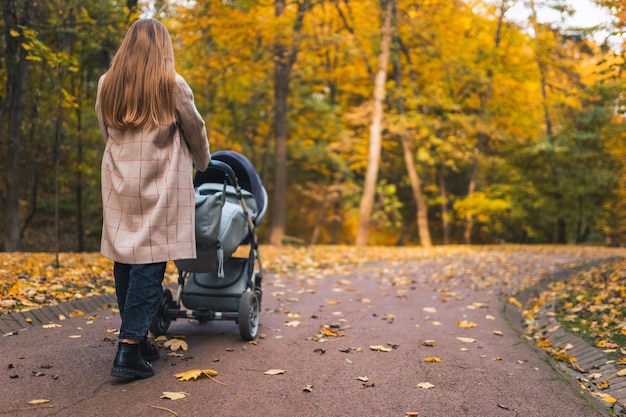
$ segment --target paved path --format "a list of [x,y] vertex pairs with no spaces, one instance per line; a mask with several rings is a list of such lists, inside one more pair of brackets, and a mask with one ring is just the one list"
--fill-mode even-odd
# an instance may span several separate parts
[[[155,377],[126,384],[108,376],[116,349],[114,330],[119,328],[119,317],[110,307],[115,298],[102,297],[0,317],[0,333],[16,332],[0,338],[1,365],[4,369],[0,399],[0,415],[15,416],[270,416],[274,417],[339,416],[401,417],[418,413],[420,417],[476,416],[586,417],[611,415],[606,405],[580,389],[573,374],[566,374],[549,357],[520,335],[519,311],[506,301],[518,289],[538,284],[534,277],[547,277],[561,267],[568,268],[585,260],[573,253],[520,253],[490,250],[479,253],[363,264],[352,267],[330,266],[265,274],[261,337],[255,344],[241,341],[237,326],[231,322],[212,322],[203,325],[180,320],[172,323],[168,336],[183,335],[190,349],[175,358],[162,351],[162,358],[154,363]],[[220,373],[214,380],[203,378],[187,382],[177,381],[174,374],[195,369],[213,369]],[[159,398],[166,392],[186,392],[186,399],[172,400]],[[265,375],[272,368],[285,371],[280,375]],[[50,400],[42,404],[28,404],[37,399]],[[43,329],[51,321],[62,326]],[[76,309],[87,314],[71,318]],[[426,362],[426,358],[439,358],[439,363]],[[389,351],[372,350],[372,346],[381,346]],[[326,327],[330,335],[320,336]]]

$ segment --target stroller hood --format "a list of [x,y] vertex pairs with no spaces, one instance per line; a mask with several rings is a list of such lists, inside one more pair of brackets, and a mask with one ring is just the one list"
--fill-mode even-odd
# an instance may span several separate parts
[[[250,161],[243,155],[237,152],[228,150],[214,152],[211,157],[212,159],[226,163],[231,167],[237,177],[238,182],[240,187],[252,194],[256,203],[258,211],[254,214],[255,225],[260,224],[264,215],[267,204],[267,193],[256,170]],[[197,171],[193,180],[194,187],[210,182],[223,184],[225,179],[224,173],[218,170],[208,169],[205,172]]]

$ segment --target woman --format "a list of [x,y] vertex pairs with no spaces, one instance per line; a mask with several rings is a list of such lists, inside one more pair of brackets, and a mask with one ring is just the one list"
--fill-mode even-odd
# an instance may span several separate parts
[[96,108],[100,130],[106,144],[101,166],[103,209],[103,222],[101,253],[114,261],[114,274],[117,298],[122,322],[120,330],[118,349],[110,375],[130,379],[151,377],[154,372],[148,360],[158,360],[159,352],[147,339],[148,329],[161,298],[163,281],[167,260],[196,258],[194,227],[194,193],[192,181],[192,164],[202,172],[208,167],[211,155],[204,121],[195,106],[192,92],[185,80],[175,72],[172,42],[167,29],[156,19],[140,19],[132,24],[113,60],[110,68],[99,80]]

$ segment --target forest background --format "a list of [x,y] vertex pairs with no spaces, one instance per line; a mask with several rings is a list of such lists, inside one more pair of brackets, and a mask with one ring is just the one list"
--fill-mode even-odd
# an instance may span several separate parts
[[[626,7],[621,0],[596,0],[612,19],[606,26],[576,28],[537,19],[542,9],[551,8],[564,18],[576,10],[562,0],[259,0],[138,1],[90,0],[2,0],[0,113],[1,145],[0,171],[1,251],[98,251],[101,227],[100,163],[103,147],[94,110],[96,86],[132,21],[144,15],[161,19],[173,35],[177,70],[192,86],[199,110],[207,122],[212,150],[233,149],[246,155],[256,167],[269,193],[269,211],[260,233],[261,242],[318,244],[435,245],[461,243],[590,243],[620,245],[626,241],[626,137],[623,94],[625,61],[619,35],[626,22]],[[529,11],[524,23],[510,16],[513,5]]]

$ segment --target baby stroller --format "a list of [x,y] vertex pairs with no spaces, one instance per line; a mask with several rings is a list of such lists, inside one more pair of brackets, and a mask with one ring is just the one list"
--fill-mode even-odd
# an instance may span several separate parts
[[[214,320],[231,320],[237,322],[242,339],[249,341],[257,337],[262,296],[262,270],[255,230],[262,221],[267,207],[267,194],[255,169],[247,158],[235,151],[220,151],[213,154],[207,170],[196,173],[193,180],[196,193],[196,230],[197,258],[175,261],[179,273],[176,300],[170,289],[164,289],[161,301],[150,327],[150,331],[157,336],[166,333],[172,321],[181,318],[193,318],[202,323]],[[240,245],[249,244],[247,257],[232,256]],[[255,271],[255,261],[259,267]]]

